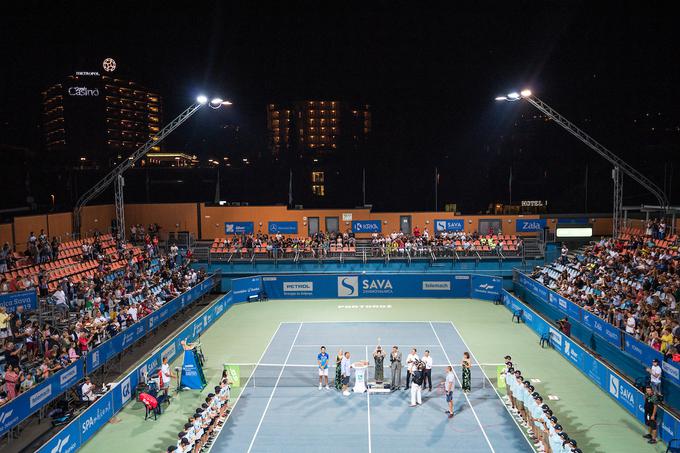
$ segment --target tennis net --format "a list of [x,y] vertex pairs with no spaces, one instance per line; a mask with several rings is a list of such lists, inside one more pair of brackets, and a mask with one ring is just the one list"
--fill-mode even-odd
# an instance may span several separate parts
[[[319,384],[318,365],[310,364],[224,363],[224,369],[228,374],[233,387],[313,387]],[[471,388],[483,388],[496,385],[498,368],[501,364],[476,364],[471,367]],[[433,365],[432,370],[432,380],[433,388],[439,386],[445,379],[447,365]],[[453,365],[454,371],[458,378],[455,383],[458,389],[461,385],[463,380],[462,365]],[[330,364],[328,369],[329,385],[334,386],[337,368],[334,364]],[[375,382],[375,366],[372,364],[367,367],[366,382],[370,383]],[[391,383],[392,373],[391,368],[385,367],[383,371],[383,383]],[[401,387],[406,384],[406,371],[405,366],[402,370]],[[354,382],[355,373],[353,369],[350,384]]]

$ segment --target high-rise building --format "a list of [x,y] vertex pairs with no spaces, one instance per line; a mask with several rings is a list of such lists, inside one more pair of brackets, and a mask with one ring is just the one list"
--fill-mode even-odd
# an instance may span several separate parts
[[365,104],[360,105],[330,100],[306,100],[287,104],[267,104],[268,147],[274,157],[288,163],[293,175],[295,197],[297,201],[314,205],[356,203],[358,200],[352,189],[360,186],[356,180],[360,174],[357,170],[357,156],[365,147],[372,128],[372,122],[370,106]]
[[[103,74],[98,71],[80,71],[66,77],[43,92],[43,129],[45,150],[67,164],[87,162],[100,167],[112,166],[142,145],[162,128],[162,100],[159,94],[132,81],[114,76],[115,63],[107,65],[105,61]],[[153,151],[161,152],[161,146],[156,146]]]
[[339,150],[340,153],[358,149],[366,140],[372,129],[370,105],[353,105],[348,103],[336,101],[306,100],[287,105],[277,104],[268,104],[267,111],[268,145],[271,152],[277,157],[292,151],[297,154],[307,151]]

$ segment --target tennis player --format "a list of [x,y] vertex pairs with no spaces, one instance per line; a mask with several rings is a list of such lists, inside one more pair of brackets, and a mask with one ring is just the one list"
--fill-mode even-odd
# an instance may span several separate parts
[[319,390],[322,390],[324,380],[325,382],[325,389],[329,390],[328,378],[329,360],[329,356],[324,345],[320,348],[320,352],[317,356],[318,369],[319,375]]
[[444,385],[445,385],[446,399],[448,406],[448,411],[446,411],[448,418],[454,418],[454,412],[453,393],[455,376],[454,375],[452,366],[447,366],[446,370],[447,372]]

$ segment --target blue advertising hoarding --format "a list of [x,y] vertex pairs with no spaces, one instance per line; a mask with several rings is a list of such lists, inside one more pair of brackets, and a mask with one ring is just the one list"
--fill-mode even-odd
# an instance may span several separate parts
[[0,408],[0,436],[24,420],[59,396],[83,378],[84,376],[83,360],[79,359],[66,368],[51,376],[36,386],[21,394],[11,401]]
[[356,220],[352,222],[352,232],[357,233],[380,233],[382,230],[382,222],[379,220]]
[[254,277],[236,278],[232,280],[232,294],[235,302],[240,302],[247,301],[250,296],[256,296],[260,294],[262,290],[262,280],[261,276],[256,276]]
[[37,309],[37,294],[35,290],[29,290],[27,291],[13,292],[5,294],[0,294],[0,307],[4,307],[7,312],[15,312],[18,306],[23,306],[26,311],[31,311]]
[[263,289],[270,299],[305,298],[356,298],[363,297],[368,298],[391,297],[456,298],[467,298],[470,294],[470,275],[412,274],[335,274],[331,275],[296,275],[262,276]]
[[557,221],[558,225],[562,224],[563,225],[569,224],[574,225],[585,225],[589,224],[589,219],[587,218],[558,218]]
[[470,284],[470,297],[485,300],[500,300],[502,285],[502,278],[477,275],[471,275]]
[[583,318],[582,320],[584,324],[593,330],[593,332],[602,337],[617,347],[621,347],[621,331],[617,328],[609,323],[584,309],[582,313]]
[[268,230],[269,234],[298,234],[298,221],[269,221],[268,224]]
[[225,232],[226,235],[249,234],[254,234],[254,222],[224,222]]
[[535,232],[543,230],[546,226],[546,219],[516,219],[516,232]]
[[434,219],[435,228],[435,232],[459,232],[464,231],[465,223],[464,219]]

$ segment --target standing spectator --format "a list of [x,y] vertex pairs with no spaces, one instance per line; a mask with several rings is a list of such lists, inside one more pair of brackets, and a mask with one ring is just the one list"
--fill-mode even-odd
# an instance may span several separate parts
[[19,381],[20,377],[19,370],[18,366],[6,365],[6,371],[4,376],[5,384],[5,392],[6,390],[8,400],[11,400],[15,398],[17,394],[17,385]]
[[454,386],[454,381],[455,377],[451,366],[447,366],[446,370],[447,372],[445,382],[446,400],[448,404],[448,410],[446,413],[448,414],[448,418],[453,418],[454,416],[453,392]]
[[416,348],[412,348],[410,352],[407,357],[407,366],[406,385],[405,390],[408,390],[410,387],[410,381],[411,375],[415,369],[415,365],[418,360],[419,362],[419,357],[418,357]]
[[651,386],[646,387],[644,410],[645,422],[649,429],[649,433],[642,437],[649,439],[647,443],[653,444],[657,443],[657,412],[659,401],[658,397]]
[[563,243],[561,249],[561,263],[562,265],[566,265],[568,261],[568,249],[565,243]]
[[342,383],[343,395],[347,396],[351,395],[348,389],[350,379],[351,367],[350,356],[350,352],[346,351],[341,363]]
[[[423,383],[423,388],[424,390],[427,386],[430,393],[432,390],[432,378],[431,380],[432,373],[432,369],[433,361],[429,350],[425,350],[422,360],[424,364],[423,377],[424,378]],[[427,385],[429,381],[429,386]]]
[[651,368],[649,369],[650,377],[650,384],[655,394],[661,394],[661,383],[662,369],[660,366],[658,359],[654,359]]
[[0,273],[2,273],[7,272],[8,268],[8,263],[10,258],[11,252],[8,243],[5,243],[0,251]]
[[558,325],[561,331],[568,337],[570,337],[571,329],[571,325],[569,321],[567,316],[565,316],[565,318],[559,321],[558,320]]
[[417,360],[412,364],[411,379],[411,402],[410,407],[414,407],[422,404],[422,396],[423,372],[424,366],[423,362]]
[[401,351],[399,351],[397,346],[393,346],[392,351],[390,357],[390,362],[392,379],[391,386],[392,390],[399,390],[401,385],[402,363],[402,355]]
[[461,363],[462,369],[462,389],[464,393],[470,393],[471,389],[471,366],[470,355],[467,351],[463,353],[463,358]]

